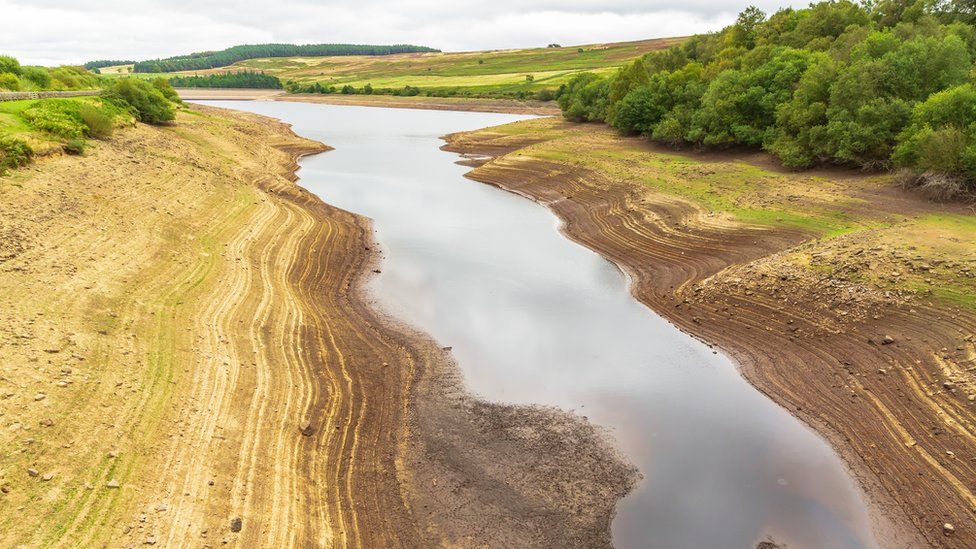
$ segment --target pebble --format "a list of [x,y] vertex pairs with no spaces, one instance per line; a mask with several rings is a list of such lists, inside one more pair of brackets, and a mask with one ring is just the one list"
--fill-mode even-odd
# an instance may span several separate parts
[[115,479],[113,479],[115,478],[111,479],[106,483],[106,487],[109,488],[119,488],[120,486],[119,482]]
[[891,336],[887,335],[885,335],[882,340],[882,344],[884,345],[888,345],[893,344],[895,340]]
[[240,532],[242,528],[242,520],[240,517],[236,517],[230,520],[230,530],[233,532]]
[[40,401],[45,399],[46,398],[46,394],[42,393],[37,393],[34,397],[34,401]]
[[943,526],[943,534],[947,536],[954,534],[955,530],[954,526],[950,523],[945,523]]
[[27,468],[27,472],[30,477],[36,477],[40,474],[39,473],[36,469],[31,468]]
[[53,479],[54,478],[54,474],[52,473],[47,473],[42,476],[42,480],[45,481],[49,481]]

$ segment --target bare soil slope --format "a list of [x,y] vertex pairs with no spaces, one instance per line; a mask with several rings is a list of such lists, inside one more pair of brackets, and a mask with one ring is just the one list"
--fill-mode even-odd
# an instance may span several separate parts
[[360,287],[376,259],[368,221],[328,205],[294,184],[295,156],[325,150],[323,145],[298,138],[284,125],[262,117],[196,107],[167,127],[136,126],[96,145],[83,157],[52,157],[0,181],[0,546],[124,546],[150,544],[172,547],[231,545],[241,547],[415,547],[436,545],[607,546],[614,503],[632,486],[636,473],[609,450],[603,436],[578,418],[551,410],[515,409],[478,402],[465,394],[446,355],[424,336],[394,325],[371,308]]

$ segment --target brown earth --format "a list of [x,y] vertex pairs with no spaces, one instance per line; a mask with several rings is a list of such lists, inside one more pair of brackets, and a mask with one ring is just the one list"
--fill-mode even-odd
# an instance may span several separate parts
[[257,116],[198,107],[181,111],[173,126],[127,128],[81,157],[51,156],[0,181],[0,546],[201,546],[276,547],[369,546],[607,546],[614,503],[635,483],[637,473],[613,452],[604,435],[581,419],[556,410],[507,407],[478,401],[465,393],[447,351],[376,312],[361,287],[377,259],[368,221],[326,204],[293,183],[296,156],[326,150],[323,145],[298,138],[285,125]]
[[[517,193],[550,207],[565,223],[563,230],[572,239],[607,257],[631,276],[633,295],[683,330],[723,349],[737,362],[750,382],[826,437],[846,460],[867,495],[876,521],[875,534],[882,547],[976,547],[976,420],[973,403],[976,398],[976,315],[971,308],[932,297],[943,265],[952,268],[947,280],[976,295],[974,240],[953,243],[971,260],[936,259],[930,266],[924,251],[897,240],[899,228],[868,230],[822,239],[802,228],[769,228],[740,223],[689,200],[651,187],[636,177],[642,162],[657,161],[672,178],[709,177],[739,161],[727,155],[684,156],[654,148],[637,139],[623,139],[600,127],[549,122],[529,130],[511,124],[506,131],[489,130],[448,136],[446,149],[468,154],[469,178]],[[812,200],[801,192],[837,193],[817,203],[856,204],[874,218],[967,212],[966,207],[937,205],[887,186],[854,185],[865,177],[834,170],[805,178],[789,187],[765,187],[754,198],[760,205],[776,192],[797,192],[788,201]],[[926,277],[926,291],[904,291],[869,282],[868,275],[896,281]],[[589,151],[606,147],[604,170],[574,159],[572,151]],[[549,145],[569,134],[558,150]],[[954,533],[943,532],[943,523],[953,524]]]

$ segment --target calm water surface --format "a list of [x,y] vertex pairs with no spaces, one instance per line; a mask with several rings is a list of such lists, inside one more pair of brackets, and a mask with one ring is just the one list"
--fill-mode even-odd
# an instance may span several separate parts
[[374,291],[385,309],[432,335],[444,346],[451,346],[471,390],[488,399],[513,403],[543,403],[574,411],[612,430],[618,444],[646,476],[634,493],[621,502],[612,528],[617,547],[702,548],[748,548],[770,535],[792,547],[873,547],[865,507],[843,464],[824,441],[745,382],[729,360],[673,327],[630,296],[625,278],[609,261],[561,236],[557,219],[546,209],[523,198],[462,178],[468,168],[455,165],[456,155],[440,151],[441,135],[514,121],[524,117],[496,114],[386,109],[279,102],[212,102],[205,103],[272,116],[293,124],[296,133],[328,143],[337,150],[302,160],[301,184],[331,204],[372,218],[385,257],[381,275],[374,280]]

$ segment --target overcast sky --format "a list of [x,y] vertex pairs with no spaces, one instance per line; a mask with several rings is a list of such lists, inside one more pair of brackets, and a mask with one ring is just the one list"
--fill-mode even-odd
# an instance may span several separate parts
[[717,30],[733,21],[736,14],[751,3],[769,12],[785,5],[801,6],[808,3],[785,0],[726,1],[696,0],[365,0],[348,1],[271,0],[0,0],[0,54],[12,54],[26,64],[53,64],[76,63],[97,59],[148,59],[250,43],[280,42],[293,43],[413,43],[450,51],[543,46],[552,42],[569,45],[683,35]]

